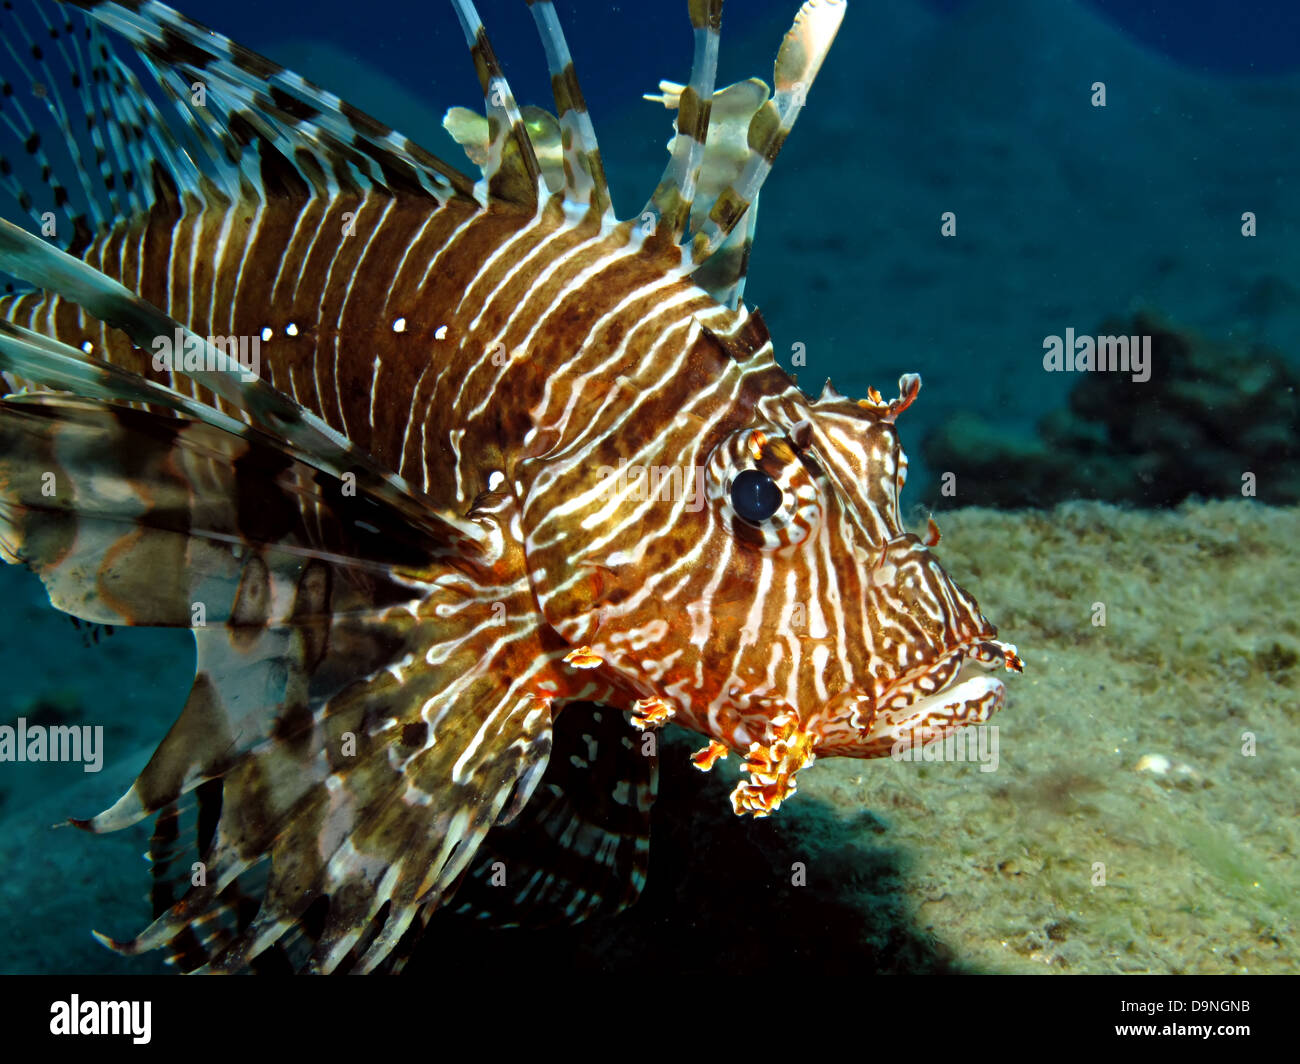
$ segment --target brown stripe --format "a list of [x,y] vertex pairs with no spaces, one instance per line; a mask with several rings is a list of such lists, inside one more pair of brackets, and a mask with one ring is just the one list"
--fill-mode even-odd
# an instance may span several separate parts
[[768,100],[753,116],[748,127],[747,142],[750,149],[759,154],[770,164],[781,151],[787,131],[783,129],[780,116],[772,100]]
[[702,101],[693,86],[687,86],[680,97],[677,125],[678,132],[689,136],[702,145],[706,143],[711,109],[711,100]]
[[749,202],[740,197],[733,186],[728,186],[719,196],[709,214],[709,218],[716,223],[724,235],[732,230],[749,206]]
[[690,0],[689,11],[691,21],[694,28],[699,29],[706,27],[716,33],[720,30],[720,26],[723,0]]
[[587,110],[573,64],[569,62],[561,73],[552,77],[551,84],[557,110],[557,116],[561,117],[571,109],[582,113]]

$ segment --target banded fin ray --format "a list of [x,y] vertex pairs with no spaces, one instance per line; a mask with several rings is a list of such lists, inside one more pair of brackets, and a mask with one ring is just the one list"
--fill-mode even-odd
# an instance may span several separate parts
[[483,93],[489,126],[489,135],[483,181],[475,189],[481,203],[506,202],[532,213],[537,211],[543,185],[540,167],[526,129],[524,119],[488,37],[486,29],[471,0],[452,0],[452,5],[461,24]]
[[774,69],[775,95],[753,115],[747,134],[749,157],[740,177],[719,195],[707,218],[691,241],[690,258],[695,266],[703,265],[718,249],[738,224],[755,199],[798,116],[842,21],[846,7],[844,0],[805,0],[779,49]]
[[[428,696],[421,672],[401,683],[383,671],[364,683],[353,684],[242,757],[223,777],[223,812],[209,855],[206,884],[193,888],[135,939],[110,943],[128,954],[162,946],[221,904],[222,892],[268,857],[272,867],[257,916],[203,970],[237,970],[290,933],[316,898],[328,897],[329,910],[305,967],[319,971],[334,971],[357,949],[356,970],[370,970],[388,955],[424,908],[435,908],[460,876],[479,843],[501,813],[527,765],[545,763],[549,750],[549,718],[526,699],[489,697],[487,714],[442,712],[430,723],[412,711],[411,696]],[[496,724],[509,738],[476,747],[469,742],[476,728]],[[491,677],[476,676],[471,675],[465,693],[483,696],[497,687]],[[382,854],[384,872],[377,876],[373,863]],[[348,737],[355,737],[356,751],[346,754]]]
[[451,904],[452,911],[494,927],[542,927],[611,915],[635,903],[645,883],[649,863],[650,815],[657,789],[658,768],[655,754],[642,748],[644,737],[633,730],[625,714],[609,706],[578,704],[566,707],[555,723],[551,757],[536,793],[518,817],[493,829],[487,836],[472,867]]
[[[714,91],[709,112],[709,124],[695,194],[690,211],[690,233],[698,232],[721,193],[740,178],[749,157],[747,134],[752,118],[771,96],[769,86],[759,78],[750,78]],[[744,215],[744,224],[736,227],[704,264],[694,271],[691,279],[719,302],[736,311],[741,304],[758,214],[759,198],[757,193]],[[661,79],[658,94],[645,94],[644,99],[663,104],[669,110],[678,108],[687,86]],[[676,150],[677,134],[669,144],[669,152]]]
[[[172,803],[159,812],[147,851],[151,877],[150,901],[153,918],[161,918],[189,892],[196,864],[205,868],[212,858],[212,847],[223,806],[223,782],[215,778],[200,785],[189,797]],[[269,877],[268,862],[261,862],[219,892],[211,908],[168,940],[165,963],[186,974],[220,963],[222,954],[253,922],[265,898]],[[271,946],[249,960],[249,969],[255,974],[290,974],[305,967],[324,930],[329,908],[329,897],[320,897],[307,907],[300,921]],[[382,964],[377,964],[372,971],[394,971],[401,967],[419,936],[407,932]],[[359,944],[368,948],[383,927],[384,919],[372,920]],[[362,951],[354,948],[335,970],[351,971]],[[97,933],[97,937],[112,948],[113,940]]]
[[[189,887],[195,861],[200,861],[206,852],[220,812],[220,784],[210,782],[198,788],[188,799],[171,802],[160,811],[155,821],[146,856],[150,863],[151,887],[149,897],[152,915],[156,918],[176,903]],[[169,944],[173,949],[164,962],[188,973],[208,958],[208,945],[223,932],[221,924],[227,912],[234,913],[240,908],[237,885],[226,900],[227,910],[214,912],[208,920],[186,929]]]
[[561,137],[563,156],[564,190],[566,202],[579,209],[589,209],[606,221],[613,223],[615,213],[598,147],[595,130],[590,118],[565,37],[552,0],[527,0],[542,40],[549,70]]
[[670,162],[644,210],[656,218],[656,234],[662,229],[664,237],[675,244],[680,242],[689,222],[705,154],[718,60],[722,0],[698,0],[688,5],[696,42],[689,83],[680,90],[677,100],[676,132]]
[[[203,85],[228,117],[237,149],[244,150],[240,140],[253,134],[309,180],[321,171],[329,173],[333,159],[344,160],[364,174],[367,183],[394,191],[421,192],[439,203],[473,194],[464,175],[426,150],[340,98],[258,54],[152,0],[133,7],[105,0],[66,0],[129,41],[152,61],[151,71],[172,69]],[[299,154],[318,146],[323,149],[305,169]]]
[[[0,126],[6,127],[35,163],[49,190],[51,205],[61,211],[70,224],[73,245],[85,246],[92,231],[105,224],[88,166],[74,168],[87,207],[78,207],[59,175],[59,168],[53,165],[34,121],[28,114],[14,85],[0,74]],[[39,95],[65,144],[77,144],[58,78],[54,76],[46,57],[46,45],[38,44],[24,19],[11,14],[5,19],[4,48],[24,79],[30,84],[43,86]],[[86,114],[94,114],[72,21],[64,19],[63,33],[51,23],[43,8],[36,7],[49,39],[54,41],[67,66],[77,71],[73,87]],[[21,208],[40,221],[35,202],[14,172],[12,164],[0,155],[0,184],[7,187]],[[109,157],[100,140],[95,145],[103,169],[109,167]],[[117,182],[108,180],[115,207],[119,207]],[[68,53],[66,40],[78,51],[76,63]],[[99,134],[99,126],[91,120],[88,124],[95,135]]]

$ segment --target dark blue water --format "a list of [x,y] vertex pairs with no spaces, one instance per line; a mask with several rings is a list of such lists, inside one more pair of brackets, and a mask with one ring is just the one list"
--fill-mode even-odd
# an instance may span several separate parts
[[[1300,6],[1279,0],[1082,0],[1080,5],[1094,9],[1145,46],[1195,70],[1241,75],[1283,73],[1300,70]],[[242,41],[273,40],[308,34],[331,39],[365,57],[416,72],[431,65],[427,47],[433,24],[446,21],[447,13],[422,3],[392,3],[379,8],[343,0],[326,0],[313,6],[308,18],[286,5],[275,9],[256,3],[210,0],[184,5],[186,13]],[[583,4],[561,1],[557,5],[576,56],[615,36],[631,56],[652,56],[657,46],[672,44],[672,33],[659,26],[661,9],[684,24],[684,12],[650,0],[628,0],[624,3]],[[522,22],[530,34],[532,22],[512,0],[489,2],[478,4],[486,20],[490,18],[493,38],[503,44],[520,36],[511,24]],[[727,32],[741,22],[776,12],[784,19],[792,5],[781,0],[750,0],[743,4],[732,1],[724,15]],[[940,16],[952,16],[976,5],[979,0],[923,0],[926,7]],[[610,63],[610,75],[636,81],[636,63]],[[854,19],[874,5],[858,0],[851,13]]]
[[[1190,68],[1210,72],[1247,75],[1292,72],[1300,68],[1300,8],[1283,0],[1244,0],[1240,3],[1214,0],[1084,0],[1142,44]],[[926,0],[934,11],[949,14],[971,5],[972,0]]]

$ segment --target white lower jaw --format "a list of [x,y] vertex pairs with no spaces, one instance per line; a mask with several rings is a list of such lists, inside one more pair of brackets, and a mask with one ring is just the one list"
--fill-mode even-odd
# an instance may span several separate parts
[[946,736],[959,727],[984,723],[1005,701],[1005,686],[1000,679],[985,675],[976,675],[963,680],[936,694],[920,698],[903,708],[894,710],[885,709],[879,712],[872,730],[874,740],[904,741],[919,745]]

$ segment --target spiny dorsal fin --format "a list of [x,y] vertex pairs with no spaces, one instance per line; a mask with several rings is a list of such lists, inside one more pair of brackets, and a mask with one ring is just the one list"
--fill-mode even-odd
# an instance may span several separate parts
[[489,141],[485,175],[486,190],[479,200],[511,203],[534,213],[538,207],[541,182],[541,170],[524,126],[524,120],[492,47],[485,28],[471,0],[451,0],[466,37],[483,92],[489,124]]
[[775,96],[753,115],[747,134],[749,158],[739,179],[719,195],[701,229],[692,242],[691,260],[698,267],[711,257],[737,225],[755,199],[806,100],[807,95],[842,21],[846,6],[844,0],[806,0],[781,45],[774,69]]
[[[760,78],[751,79],[714,91],[704,155],[695,198],[691,208],[691,233],[698,232],[720,194],[739,179],[749,156],[747,133],[752,116],[769,100],[770,89]],[[757,195],[746,213],[745,224],[734,230],[706,263],[694,272],[692,279],[718,301],[736,310],[741,301],[756,225],[758,202]],[[646,94],[645,99],[661,103],[668,109],[677,108],[686,87],[670,81],[660,81],[658,95]],[[669,143],[669,152],[674,151],[675,137]]]
[[[256,53],[158,3],[137,6],[102,0],[67,0],[86,10],[89,16],[125,37],[151,62],[147,64],[164,85],[179,72],[187,91],[194,85],[202,85],[206,103],[229,128],[223,143],[231,158],[243,164],[247,150],[240,137],[241,129],[262,141],[264,151],[276,153],[310,185],[317,174],[352,170],[366,183],[396,191],[420,191],[440,202],[473,194],[464,176],[413,142],[337,97]],[[315,165],[305,167],[294,161],[301,151],[315,156]]]
[[599,216],[613,221],[614,211],[604,172],[594,127],[589,116],[563,32],[551,0],[528,0],[544,46],[559,123],[563,131],[564,190],[566,202],[579,208],[589,208]]
[[679,243],[687,228],[704,158],[717,68],[722,0],[691,0],[689,7],[696,42],[689,84],[679,92],[677,103],[677,133],[672,150],[672,157],[658,185],[644,209],[656,218],[656,230],[675,243]]

